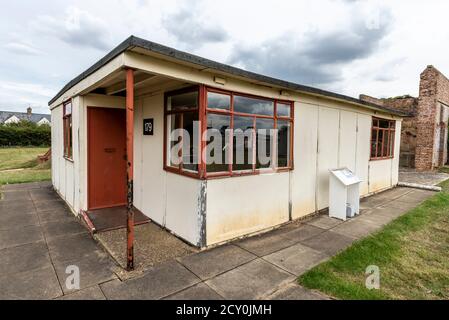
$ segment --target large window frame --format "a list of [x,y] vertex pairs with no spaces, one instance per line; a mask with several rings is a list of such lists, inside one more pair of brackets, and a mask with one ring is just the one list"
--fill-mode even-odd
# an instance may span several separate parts
[[[195,178],[204,179],[210,179],[250,175],[256,175],[267,173],[287,172],[294,169],[294,102],[281,99],[274,99],[210,87],[200,85],[185,88],[164,93],[164,143],[163,162],[164,170],[175,173]],[[227,170],[219,172],[207,172],[207,168],[206,161],[202,157],[205,153],[207,142],[202,138],[207,130],[208,116],[212,114],[230,116],[230,133],[233,138],[234,134],[234,116],[253,118],[255,136],[257,132],[256,120],[261,119],[272,119],[274,122],[274,129],[278,128],[278,121],[289,122],[288,152],[288,165],[283,167],[256,168],[256,163],[252,163],[252,170],[234,171],[232,162],[227,165]],[[179,166],[173,166],[168,163],[169,152],[168,131],[170,123],[168,121],[169,117],[174,114],[182,114],[198,111],[198,120],[200,124],[200,133],[198,143],[198,172],[184,169],[182,161]],[[274,103],[273,115],[266,115],[238,112],[234,110],[234,100],[235,96],[270,101]],[[168,98],[171,96],[186,93],[193,92],[198,91],[198,107],[180,110],[168,110]],[[229,110],[209,108],[208,103],[208,93],[216,93],[230,96],[230,105]],[[279,116],[277,112],[278,104],[290,105],[290,116]],[[233,151],[233,139],[230,139],[230,144],[229,148]],[[231,150],[230,158],[234,157]],[[181,146],[180,155],[183,158]]]
[[[370,161],[390,159],[394,158],[395,152],[396,125],[396,121],[394,120],[375,117],[372,117],[372,125],[370,145]],[[381,125],[382,122],[385,125]]]
[[[277,99],[273,99],[264,97],[219,89],[210,87],[204,88],[205,93],[204,102],[205,122],[206,124],[208,115],[213,114],[230,116],[230,124],[231,134],[233,137],[234,125],[234,119],[237,115],[238,117],[253,118],[254,135],[257,135],[257,119],[268,119],[274,121],[274,129],[277,129],[278,121],[287,121],[290,125],[289,150],[290,152],[287,166],[283,167],[256,168],[256,161],[254,161],[256,148],[255,149],[256,137],[253,135],[253,158],[252,169],[246,170],[234,170],[232,162],[228,163],[228,170],[220,172],[208,172],[205,168],[205,177],[209,179],[211,178],[256,175],[263,173],[284,172],[293,170],[293,155],[294,117],[294,103],[291,101]],[[269,115],[255,114],[235,111],[234,104],[235,97],[252,98],[260,100],[270,101],[274,103],[273,115]],[[230,96],[230,110],[211,108],[207,104],[207,97],[208,93],[216,93]],[[290,116],[278,116],[277,109],[278,104],[290,105]],[[230,144],[229,148],[233,150],[233,139],[229,139]],[[233,158],[233,152],[230,152],[230,157]]]
[[73,107],[72,100],[69,100],[63,103],[63,155],[65,159],[72,161],[73,159],[73,132],[72,119]]
[[[200,97],[199,86],[191,86],[189,87],[180,89],[164,93],[164,159],[163,157],[164,165],[164,170],[171,172],[196,178],[200,177],[200,172],[199,167],[197,172],[190,170],[185,168],[182,160],[180,162],[179,166],[168,165],[168,158],[170,145],[168,143],[168,117],[175,115],[181,115],[180,127],[183,127],[183,119],[185,114],[195,112],[200,113],[201,98]],[[179,110],[168,110],[168,100],[170,96],[180,95],[181,94],[191,93],[194,92],[198,92],[197,106],[185,109]],[[179,152],[181,153],[180,156],[183,160],[182,151],[183,153],[183,145],[181,145]],[[199,140],[198,143],[199,146]]]

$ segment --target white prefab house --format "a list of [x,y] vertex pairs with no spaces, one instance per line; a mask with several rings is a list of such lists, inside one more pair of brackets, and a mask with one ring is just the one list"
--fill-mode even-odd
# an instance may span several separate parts
[[[114,219],[114,208],[122,208],[127,202],[127,137],[133,140],[132,164],[133,178],[133,203],[136,210],[191,244],[202,248],[266,230],[325,209],[329,206],[329,170],[344,167],[350,168],[361,180],[360,191],[361,197],[393,187],[397,184],[402,113],[350,97],[260,75],[215,62],[135,37],[130,37],[98,62],[68,84],[50,101],[52,129],[52,177],[54,187],[76,214],[96,213]],[[246,150],[265,137],[258,130],[278,129],[274,142],[268,149],[270,160],[268,164],[254,160]],[[206,152],[211,141],[200,137],[208,129],[213,129],[223,137],[222,146],[228,160],[220,164],[211,164],[208,158],[215,156]],[[183,129],[195,137],[195,123],[199,123],[199,139],[172,138],[173,129]],[[254,139],[238,142],[234,134],[237,129],[254,129]],[[237,146],[245,149],[243,162],[236,161]],[[206,154],[193,162],[194,154]],[[177,141],[181,147],[173,151]],[[229,133],[235,138],[225,139]],[[175,161],[174,153],[182,161]]]

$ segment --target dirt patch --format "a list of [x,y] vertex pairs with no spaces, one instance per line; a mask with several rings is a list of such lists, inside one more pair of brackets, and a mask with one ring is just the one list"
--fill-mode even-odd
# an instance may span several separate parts
[[149,223],[135,227],[135,271],[131,272],[125,271],[126,265],[126,229],[121,229],[100,233],[95,235],[96,238],[105,248],[121,267],[116,270],[117,275],[123,280],[125,280],[139,275],[146,270],[156,265],[164,262],[170,260],[188,255],[198,251],[195,247],[190,246],[162,228],[153,223]]

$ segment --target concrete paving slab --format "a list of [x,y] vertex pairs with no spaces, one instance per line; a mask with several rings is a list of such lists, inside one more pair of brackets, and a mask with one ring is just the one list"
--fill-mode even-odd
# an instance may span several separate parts
[[3,215],[4,212],[23,212],[32,213],[36,211],[34,204],[31,200],[24,200],[20,201],[14,200],[9,201],[4,200],[0,201],[0,211]]
[[219,247],[206,251],[184,257],[178,260],[184,266],[203,280],[205,280],[232,269],[257,258],[258,257],[234,245],[228,245]]
[[68,209],[65,203],[61,200],[44,200],[40,201],[34,201],[34,204],[38,212],[44,211],[59,210],[66,210]]
[[87,300],[91,301],[92,300],[106,300],[106,299],[104,295],[99,286],[95,286],[84,289],[81,290],[74,293],[57,298],[57,300],[79,300],[83,301]]
[[420,190],[413,190],[413,191],[397,199],[397,201],[403,203],[401,202],[411,203],[416,205],[420,203],[437,194],[436,192]]
[[235,242],[234,244],[260,257],[267,255],[285,248],[290,246],[296,243],[296,241],[288,238],[285,238],[278,234],[272,234],[269,232],[264,234],[251,237]]
[[33,189],[35,190],[30,190],[28,191],[31,199],[34,201],[38,201],[55,200],[60,200],[59,196],[58,195],[54,190],[50,189]]
[[396,219],[396,215],[391,208],[386,210],[384,209],[375,209],[357,217],[356,219],[359,221],[369,222],[370,223],[375,224],[382,227],[389,223],[395,219]]
[[74,221],[76,218],[72,213],[67,210],[54,210],[50,211],[42,211],[37,213],[37,217],[38,216],[41,223],[44,223],[58,221],[64,220],[65,221]]
[[23,190],[38,189],[42,187],[42,184],[38,182],[33,182],[31,183],[14,184],[4,185],[2,187],[2,191],[10,191]]
[[289,272],[298,276],[327,259],[329,257],[328,255],[305,246],[301,244],[298,244],[274,253],[263,258],[265,260]]
[[2,191],[1,194],[0,199],[2,199],[4,201],[10,201],[27,200],[31,200],[31,198],[28,190],[22,190],[20,191]]
[[293,230],[285,232],[282,236],[282,237],[290,239],[298,242],[301,241],[305,240],[326,231],[325,229],[319,228],[312,225],[305,224],[303,225],[298,227]]
[[204,283],[200,283],[180,292],[163,299],[165,300],[210,300],[222,300],[224,299],[208,286]]
[[355,218],[333,228],[332,231],[350,238],[360,239],[366,237],[372,233],[380,229],[381,227],[380,225],[372,222],[368,220],[364,220],[357,218]]
[[331,218],[327,215],[322,215],[320,216],[315,218],[307,222],[308,225],[311,225],[319,228],[328,230],[342,223],[343,221],[333,218]]
[[52,259],[53,261],[60,262],[71,261],[79,259],[80,260],[90,255],[100,255],[105,252],[99,248],[96,243],[89,234],[84,233],[60,238],[55,238],[49,241],[48,240],[48,245]]
[[52,266],[45,268],[13,274],[0,276],[0,300],[18,300],[22,299],[41,300],[53,299],[62,295],[61,289],[55,273]]
[[399,174],[399,181],[407,183],[414,183],[431,186],[436,185],[448,179],[449,179],[449,174],[445,173],[440,173],[435,171],[425,172],[418,172],[413,169],[409,169],[401,168]]
[[51,262],[45,242],[34,243],[0,250],[0,274],[5,275],[17,273],[36,269],[40,269],[51,266]]
[[340,251],[346,248],[353,243],[355,239],[330,231],[325,232],[320,234],[316,236],[301,242],[304,245],[321,252],[325,253],[329,255],[334,255]]
[[123,282],[117,280],[108,282],[100,285],[101,288],[107,299],[118,300],[149,300],[160,299],[199,283],[201,280],[176,261],[170,261],[155,267],[147,271],[144,276]]
[[74,219],[72,220],[54,221],[52,222],[42,223],[42,228],[44,233],[47,240],[49,240],[63,236],[75,235],[76,234],[88,233],[87,229],[79,222]]
[[43,241],[44,239],[43,235],[39,226],[28,226],[24,228],[4,230],[0,231],[0,250],[3,249],[22,245],[32,243]]
[[330,300],[325,296],[320,294],[304,288],[296,283],[292,283],[282,288],[266,299],[273,300],[294,300],[298,301],[313,300]]
[[0,230],[4,230],[19,229],[23,227],[30,226],[39,226],[39,220],[36,214],[32,213],[13,212],[9,212],[5,214],[2,212],[0,215]]
[[97,251],[98,254],[90,255],[80,260],[69,261],[65,262],[56,262],[55,267],[58,278],[63,290],[64,294],[72,293],[79,290],[75,290],[67,288],[66,283],[67,278],[70,274],[66,273],[68,266],[76,266],[79,268],[80,276],[80,289],[88,288],[94,285],[112,280],[117,279],[113,271],[115,266],[109,256],[105,253],[101,253]]
[[252,300],[264,297],[272,293],[276,288],[294,280],[295,276],[261,259],[257,259],[205,282],[205,283],[220,295],[226,299],[239,300]]

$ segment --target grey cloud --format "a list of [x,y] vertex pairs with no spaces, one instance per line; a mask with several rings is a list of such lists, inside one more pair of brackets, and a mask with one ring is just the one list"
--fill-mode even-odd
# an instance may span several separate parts
[[257,46],[244,48],[237,44],[228,62],[242,66],[247,69],[288,80],[310,85],[326,86],[341,79],[341,71],[343,66],[358,59],[363,59],[375,53],[381,40],[387,35],[390,29],[389,12],[382,14],[383,21],[375,27],[368,25],[363,18],[357,19],[348,30],[342,30],[325,33],[311,32],[306,33],[301,41],[295,40],[290,33]]
[[27,55],[40,55],[42,52],[40,50],[29,44],[21,42],[9,42],[11,43],[7,43],[4,47],[9,51],[16,54]]
[[196,46],[200,46],[206,43],[212,43],[224,41],[228,39],[228,34],[223,28],[218,25],[211,24],[202,20],[198,15],[199,10],[194,9],[198,6],[194,5],[189,7],[185,7],[181,9],[176,13],[164,16],[162,20],[162,26],[180,42],[187,44],[189,47]]
[[102,50],[106,50],[110,48],[110,36],[106,23],[87,12],[74,7],[69,7],[63,19],[47,16],[38,17],[34,25],[37,29],[55,37],[68,44],[79,47],[87,47]]

